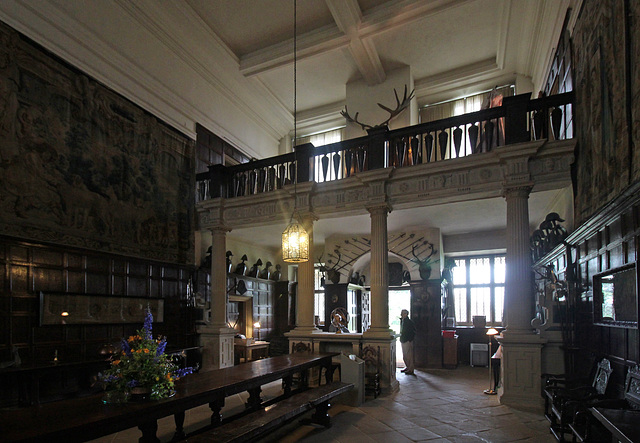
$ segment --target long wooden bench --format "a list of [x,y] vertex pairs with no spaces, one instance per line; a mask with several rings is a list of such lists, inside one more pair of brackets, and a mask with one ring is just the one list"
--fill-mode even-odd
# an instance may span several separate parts
[[584,405],[582,409],[577,411],[573,422],[570,426],[573,433],[573,441],[579,442],[592,441],[609,441],[634,442],[640,441],[640,366],[637,365],[629,369],[626,377],[624,393],[624,399],[607,399],[594,402]]
[[331,426],[330,418],[328,414],[330,400],[354,387],[353,383],[334,382],[298,393],[265,408],[254,412],[220,426],[208,429],[188,437],[186,441],[190,443],[200,443],[216,441],[216,443],[241,442],[251,441],[264,435],[292,419],[301,415],[315,408],[315,412],[310,421],[327,427]]

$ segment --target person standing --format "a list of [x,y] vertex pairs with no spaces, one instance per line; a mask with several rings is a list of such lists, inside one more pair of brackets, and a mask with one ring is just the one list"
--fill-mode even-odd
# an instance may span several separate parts
[[400,341],[403,353],[403,357],[406,367],[401,371],[408,375],[414,375],[413,343],[415,335],[416,329],[414,322],[409,317],[409,311],[404,308],[401,312],[400,337]]

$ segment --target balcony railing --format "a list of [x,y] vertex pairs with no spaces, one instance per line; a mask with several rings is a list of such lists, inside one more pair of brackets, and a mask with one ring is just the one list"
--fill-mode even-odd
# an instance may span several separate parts
[[569,92],[548,97],[530,100],[530,93],[504,98],[502,106],[390,131],[387,127],[371,129],[367,136],[317,147],[309,143],[295,147],[296,152],[233,166],[212,165],[206,173],[197,174],[197,201],[220,197],[230,198],[274,191],[288,184],[310,181],[323,182],[343,179],[364,171],[392,167],[408,167],[419,164],[453,160],[458,158],[490,152],[495,147],[541,139],[568,139],[573,137],[573,124],[572,115],[573,93]]

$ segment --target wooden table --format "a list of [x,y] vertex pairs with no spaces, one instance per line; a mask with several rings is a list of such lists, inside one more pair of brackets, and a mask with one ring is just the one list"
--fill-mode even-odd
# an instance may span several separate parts
[[251,361],[256,359],[254,351],[263,351],[259,354],[264,357],[268,357],[269,342],[265,341],[257,341],[249,345],[245,344],[240,344],[238,343],[234,344],[234,351],[236,355],[237,362],[239,363],[242,358],[244,358],[246,362]]
[[220,412],[226,397],[245,391],[249,392],[248,408],[257,408],[262,401],[260,397],[261,386],[283,378],[286,397],[291,391],[291,381],[294,373],[304,372],[314,367],[325,368],[327,383],[331,376],[331,363],[334,353],[322,354],[289,354],[255,361],[233,367],[198,373],[187,376],[176,383],[176,394],[168,399],[120,405],[105,405],[97,395],[17,409],[0,410],[0,435],[3,441],[31,441],[64,442],[86,441],[136,426],[142,431],[141,442],[158,442],[156,435],[158,418],[175,415],[177,436],[184,436],[182,427],[186,410],[208,403],[212,411],[212,424],[222,423]]
[[640,442],[640,411],[635,410],[617,409],[612,409],[597,407],[589,408],[594,418],[604,425],[607,430],[612,434],[612,442],[635,443]]
[[110,365],[110,362],[104,359],[95,360],[68,362],[64,361],[56,362],[52,361],[32,364],[25,364],[18,367],[13,366],[11,367],[0,369],[0,377],[11,380],[18,384],[19,405],[32,405],[40,403],[40,380],[47,378],[49,379],[60,374],[71,373],[82,373],[86,374],[86,382],[88,385],[89,374],[96,374],[100,371],[107,369]]

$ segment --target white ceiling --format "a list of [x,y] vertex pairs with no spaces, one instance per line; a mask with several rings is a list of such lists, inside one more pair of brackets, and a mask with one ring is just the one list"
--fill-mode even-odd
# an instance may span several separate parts
[[[363,78],[373,84],[381,82],[389,70],[409,65],[417,87],[417,97],[422,104],[493,86],[515,79],[517,75],[539,82],[532,67],[547,63],[558,35],[557,22],[562,23],[569,1],[551,0],[306,0],[297,2],[297,48],[298,110],[304,112],[332,105],[342,106],[345,99],[345,84]],[[240,72],[248,78],[254,78],[270,91],[279,102],[292,112],[293,10],[293,1],[275,0],[185,0],[188,4],[222,41],[239,61]]]
[[[279,142],[293,130],[293,0],[1,0],[0,19],[193,138],[198,122],[253,157],[263,158],[278,154]],[[514,81],[520,91],[537,91],[543,83],[567,10],[581,0],[298,0],[297,5],[297,97],[298,125],[307,129],[321,122],[323,127],[345,125],[339,111],[344,107],[347,83],[364,78],[369,84],[381,83],[394,68],[410,66],[419,105],[458,97]],[[503,198],[394,211],[389,215],[389,231],[424,226],[439,226],[445,236],[505,227],[506,211]],[[316,243],[338,230],[355,234],[370,226],[368,217],[319,220],[315,227]],[[531,221],[534,226],[560,201],[566,207],[566,193],[545,192],[532,195],[530,201]],[[272,247],[270,239],[278,239],[282,226],[273,226],[274,236],[264,226],[260,235],[236,232]]]

